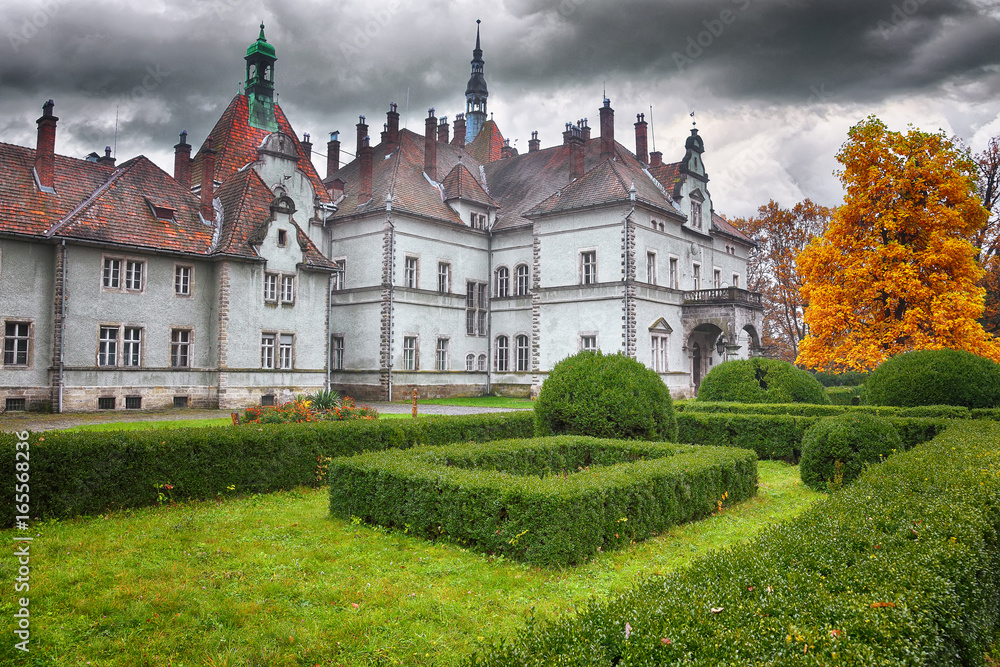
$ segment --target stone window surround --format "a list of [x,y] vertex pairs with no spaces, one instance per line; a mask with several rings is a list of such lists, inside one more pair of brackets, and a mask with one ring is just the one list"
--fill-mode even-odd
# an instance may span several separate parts
[[[175,263],[173,272],[174,278],[174,296],[178,297],[187,298],[192,297],[194,292],[195,270],[194,264]],[[187,292],[182,292],[178,290],[179,286],[178,281],[182,269],[188,269],[187,282]]]
[[[578,333],[578,350],[580,351],[591,350],[596,351],[600,349],[599,344],[598,331],[585,331]],[[585,343],[587,339],[593,339],[593,347],[585,347]]]
[[[145,258],[113,253],[102,253],[101,260],[100,281],[101,291],[106,292],[141,294],[145,292],[148,281],[148,263]],[[131,289],[126,287],[126,273],[130,263],[137,263],[141,265],[140,289]],[[118,261],[118,286],[106,286],[105,271],[108,261]]]
[[[169,339],[170,345],[169,365],[171,369],[188,370],[193,368],[192,360],[195,337],[194,327],[188,326],[171,326]],[[185,347],[186,357],[186,364],[182,365],[179,364],[175,365],[175,345]],[[175,341],[175,332],[187,332],[186,341]]]
[[[33,368],[34,337],[35,329],[35,322],[34,318],[9,317],[3,317],[0,321],[4,338],[4,356],[0,358],[0,368],[25,370]],[[6,356],[7,346],[7,324],[28,324],[28,329],[26,359],[27,364],[7,364],[3,363]]]
[[[578,249],[579,257],[579,285],[590,285],[598,283],[598,273],[597,250],[596,246],[588,248],[582,248]],[[592,259],[592,262],[588,262],[587,259]],[[588,274],[588,266],[590,270]]]
[[[97,345],[95,351],[95,366],[101,368],[140,368],[146,366],[146,325],[141,323],[117,322],[99,322],[97,326]],[[126,364],[125,350],[126,344],[134,341],[126,341],[125,334],[127,329],[139,329],[139,364]],[[107,329],[113,329],[117,332],[114,341],[115,349],[113,363],[100,364],[101,354],[102,332]]]

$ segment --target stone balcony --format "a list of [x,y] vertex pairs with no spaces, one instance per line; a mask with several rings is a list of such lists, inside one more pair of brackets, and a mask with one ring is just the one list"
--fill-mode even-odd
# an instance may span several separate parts
[[737,305],[758,309],[763,309],[761,294],[733,287],[720,288],[689,291],[683,292],[683,307],[696,306]]

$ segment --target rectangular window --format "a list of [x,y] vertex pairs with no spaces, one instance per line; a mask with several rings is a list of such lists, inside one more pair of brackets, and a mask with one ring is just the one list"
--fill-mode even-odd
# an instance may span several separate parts
[[597,351],[597,335],[580,335],[580,349],[583,351]]
[[722,274],[721,269],[715,268],[713,274],[713,281],[714,285],[713,285],[715,289],[720,289],[722,286],[722,280],[721,276]]
[[646,265],[646,269],[647,283],[653,285],[657,284],[656,259],[657,256],[655,252],[647,252]]
[[115,397],[98,397],[98,409],[104,410],[113,409],[115,408]]
[[105,289],[121,289],[121,276],[122,260],[113,258],[105,258],[104,262],[102,284]]
[[261,406],[266,407],[273,407],[275,404],[275,394],[266,394],[261,396]]
[[669,287],[673,289],[678,289],[678,259],[673,257],[669,258]]
[[739,274],[734,273],[732,276],[732,285],[735,289],[740,287],[740,278]]
[[144,262],[132,260],[126,261],[125,284],[125,289],[129,291],[141,291],[143,287]]
[[692,267],[692,276],[693,290],[701,290],[701,268],[700,264],[695,263]]
[[5,412],[18,411],[22,411],[26,410],[27,402],[25,398],[11,398],[9,397],[5,399]]
[[404,261],[404,286],[412,289],[416,289],[418,284],[418,258],[414,257],[406,257]]
[[277,232],[277,243],[278,247],[285,247],[287,243],[287,231],[283,229],[279,229]]
[[404,337],[403,342],[403,370],[413,371],[417,369],[417,341],[416,337]]
[[333,336],[331,339],[331,370],[342,370],[344,367],[344,338],[340,336]]
[[188,396],[173,396],[173,408],[188,408]]
[[478,301],[477,320],[478,336],[487,336],[487,318],[488,296],[488,284],[484,282],[478,284]]
[[123,336],[123,355],[122,362],[124,366],[140,366],[142,360],[141,356],[142,330],[140,327],[124,327]]
[[521,264],[516,267],[516,296],[527,296],[529,293],[529,270],[527,265]]
[[27,366],[29,362],[30,340],[31,327],[30,322],[23,322],[7,321],[4,326],[4,366]]
[[440,371],[444,371],[448,370],[448,350],[449,340],[446,338],[437,338],[436,357],[436,370]]
[[294,276],[290,275],[283,275],[281,278],[281,299],[282,303],[294,303]]
[[651,334],[651,363],[653,370],[660,373],[667,372],[668,368],[667,364],[668,354],[668,336],[660,334]]
[[191,330],[185,329],[171,329],[171,367],[176,368],[189,368],[190,364],[191,340],[192,334]]
[[142,396],[125,396],[125,409],[141,409]]
[[597,283],[597,272],[596,251],[585,251],[580,254],[581,260],[581,284],[588,285]]
[[332,275],[332,290],[337,291],[345,289],[346,267],[346,260],[342,259],[334,262],[334,269]]
[[192,267],[188,266],[175,266],[174,287],[176,296],[191,296],[191,287]]
[[113,327],[101,326],[99,335],[98,366],[116,366],[119,328],[116,326]]
[[281,334],[279,341],[279,368],[284,369],[293,369],[294,334]]
[[261,337],[261,369],[271,369],[275,368],[275,335],[272,333],[264,333]]
[[702,202],[697,200],[692,199],[691,204],[691,225],[700,230],[702,226]]
[[264,273],[264,280],[263,297],[266,302],[276,302],[278,298],[278,274],[274,273]]
[[449,293],[451,289],[451,267],[449,263],[439,262],[438,269],[438,291],[441,293]]
[[466,315],[467,335],[473,336],[477,335],[486,336],[487,283],[467,281],[466,302]]

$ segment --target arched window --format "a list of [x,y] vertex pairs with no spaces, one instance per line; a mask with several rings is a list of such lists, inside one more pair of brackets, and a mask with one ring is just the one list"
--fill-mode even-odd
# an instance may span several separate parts
[[495,293],[497,298],[509,297],[509,269],[506,267],[499,267],[496,271],[496,278]]
[[466,358],[466,370],[470,372],[475,371],[476,367],[476,359],[475,355],[470,353]]
[[509,372],[509,340],[507,336],[498,336],[496,339],[495,356],[496,364],[496,370],[499,372]]
[[516,267],[516,290],[515,294],[518,296],[526,296],[529,292],[529,272],[527,264],[521,264]]
[[478,356],[478,370],[481,372],[487,372],[487,357],[484,353]]
[[529,348],[529,340],[527,335],[518,335],[515,340],[516,350],[516,370],[520,372],[525,372],[529,370],[530,361]]

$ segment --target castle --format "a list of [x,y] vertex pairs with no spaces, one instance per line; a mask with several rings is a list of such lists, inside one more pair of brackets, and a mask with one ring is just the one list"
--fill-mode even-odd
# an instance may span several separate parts
[[275,52],[262,29],[246,52],[245,88],[231,102],[196,152],[181,132],[171,175],[141,155],[118,165],[109,153],[78,159],[55,154],[57,119],[51,99],[43,107],[35,148],[0,143],[0,321],[4,336],[0,389],[6,411],[50,406],[57,411],[208,407],[235,408],[330,387],[360,399],[484,394],[533,395],[555,362],[582,349],[622,352],[656,370],[675,396],[691,396],[713,363],[750,354],[759,346],[761,296],[742,289],[752,242],[713,210],[701,136],[692,128],[680,161],[664,164],[661,153],[647,151],[647,123],[640,113],[634,125],[634,151],[617,142],[610,99],[599,107],[599,135],[592,137],[588,120],[565,124],[561,143],[543,149],[536,131],[523,155],[511,147],[487,112],[488,91],[478,28],[465,110],[450,123],[429,110],[422,135],[400,127],[396,105],[390,105],[377,143],[362,115],[357,125],[355,159],[341,166],[339,133],[327,143],[325,178],[315,169],[309,135],[299,138],[275,100]]

